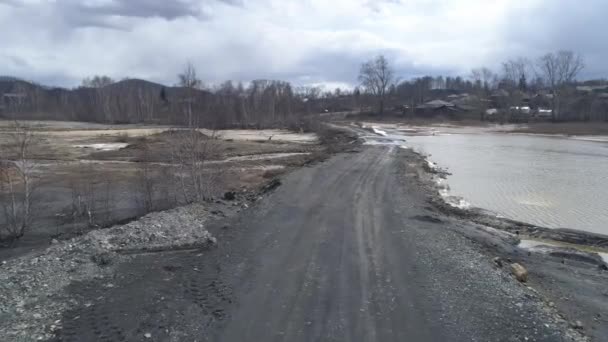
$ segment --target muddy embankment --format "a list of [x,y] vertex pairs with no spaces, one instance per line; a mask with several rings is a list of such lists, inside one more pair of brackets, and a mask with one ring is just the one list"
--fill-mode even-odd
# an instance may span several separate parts
[[[186,131],[180,128],[138,126],[90,125],[83,123],[59,122],[51,124],[31,122],[25,124],[33,135],[28,150],[28,162],[32,165],[31,175],[34,180],[31,223],[23,237],[13,242],[1,227],[5,217],[0,209],[0,260],[5,260],[48,246],[51,240],[65,240],[92,230],[132,221],[150,212],[171,209],[186,203],[182,182],[188,176],[184,166],[189,160],[177,160],[190,148],[196,150],[196,158],[200,161],[206,190],[211,197],[221,196],[226,191],[254,190],[263,183],[283,173],[321,158],[330,147],[324,144],[319,134],[274,130],[231,130],[219,131],[199,130],[194,138],[199,146],[195,148],[190,142]],[[10,124],[0,120],[0,159],[15,159],[13,134],[2,126]],[[9,194],[0,191],[0,203],[8,203]]]
[[448,176],[445,172],[428,162],[426,158],[410,149],[399,149],[403,170],[410,170],[404,177],[404,181],[424,192],[427,199],[428,209],[432,214],[420,219],[432,220],[446,225],[446,228],[455,229],[479,244],[481,248],[487,252],[489,260],[510,273],[509,264],[518,263],[527,268],[528,276],[526,282],[521,286],[527,286],[538,292],[545,301],[547,306],[557,309],[561,317],[569,322],[573,328],[597,341],[608,341],[608,266],[599,253],[605,252],[608,245],[608,237],[581,231],[561,229],[550,229],[499,217],[480,209],[463,209],[447,202],[437,181]]

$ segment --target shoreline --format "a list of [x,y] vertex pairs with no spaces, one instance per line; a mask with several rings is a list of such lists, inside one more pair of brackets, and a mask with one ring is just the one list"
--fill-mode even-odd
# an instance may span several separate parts
[[[427,187],[431,188],[430,192],[437,196],[432,196],[432,202],[445,214],[466,219],[510,232],[529,236],[530,238],[591,247],[605,248],[600,252],[608,253],[608,234],[602,234],[574,228],[550,228],[512,218],[505,217],[486,209],[472,206],[465,198],[450,195],[448,176],[453,175],[433,161],[425,154],[407,145],[407,140],[395,144],[387,143],[382,140],[393,141],[392,137],[387,137],[386,127],[369,124],[354,129],[364,134],[373,134],[374,136],[362,136],[365,145],[376,145],[397,146],[405,150],[411,151],[415,156],[416,162],[431,176],[426,178]],[[449,198],[460,200],[460,204],[450,203]],[[512,133],[515,134],[536,135],[523,133]],[[566,136],[551,136],[554,137],[567,138]],[[400,130],[393,126],[392,129]]]
[[[426,157],[409,148],[398,150],[403,170],[416,169],[415,175],[410,170],[403,178],[416,191],[422,191],[427,200],[429,215],[424,218],[430,222],[435,222],[459,233],[476,243],[488,257],[488,262],[494,263],[496,268],[504,268],[502,264],[519,263],[530,273],[527,282],[521,284],[540,296],[548,309],[557,309],[557,316],[567,321],[576,329],[593,340],[604,341],[608,333],[608,291],[605,285],[608,281],[608,264],[597,252],[596,248],[603,248],[608,245],[608,237],[582,231],[544,228],[513,220],[493,216],[481,210],[457,208],[446,202],[435,181],[442,171],[429,167]],[[546,241],[549,245],[537,246],[533,241]]]
[[608,252],[608,235],[601,234],[572,228],[549,228],[536,225],[515,219],[499,216],[481,208],[467,206],[461,207],[448,202],[446,196],[441,192],[446,190],[438,184],[438,180],[447,180],[448,173],[443,170],[421,153],[410,149],[415,156],[419,158],[422,166],[431,176],[428,180],[428,187],[432,188],[436,195],[431,197],[432,203],[440,209],[444,214],[457,216],[457,217],[470,220],[476,223],[483,224],[512,233],[529,237],[533,239],[545,240],[589,247],[607,247],[604,252]]

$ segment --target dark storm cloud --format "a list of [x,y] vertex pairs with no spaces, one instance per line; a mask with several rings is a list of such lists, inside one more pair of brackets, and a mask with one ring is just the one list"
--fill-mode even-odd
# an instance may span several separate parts
[[[113,16],[143,18],[156,17],[164,18],[170,20],[188,16],[197,17],[201,15],[201,11],[199,6],[200,2],[192,0],[120,0],[106,1],[97,3],[91,2],[84,2],[81,0],[60,0],[49,2],[32,3],[24,0],[0,0],[0,4],[4,4],[15,7],[40,6],[49,6],[55,9],[59,12],[68,12],[71,14],[79,14],[85,16]],[[228,2],[231,0],[218,0]]]
[[61,2],[67,6],[86,15],[133,17],[143,18],[158,17],[170,20],[188,16],[197,17],[201,15],[201,11],[195,1],[185,0],[178,1],[156,0],[116,0],[110,3],[95,5],[87,5],[78,0],[65,0]]
[[243,6],[244,4],[244,0],[216,0],[218,1],[229,5],[236,6]]
[[608,64],[604,61],[608,60],[608,46],[606,42],[608,27],[606,16],[608,12],[608,1],[602,0],[588,0],[583,2],[574,0],[561,0],[561,1],[539,6],[532,10],[514,13],[509,16],[505,30],[505,39],[517,54],[523,55],[533,58],[548,52],[559,50],[571,50],[581,54],[586,62],[586,67],[582,74],[584,78],[601,77],[608,77]]
[[0,74],[8,74],[55,84],[76,85],[79,79],[96,74],[107,74],[115,78],[127,76],[145,78],[171,84],[184,63],[189,60],[197,66],[202,77],[210,84],[224,80],[283,79],[299,84],[356,84],[360,64],[381,53],[391,60],[398,77],[407,78],[429,75],[467,75],[472,68],[486,65],[498,72],[502,61],[519,56],[534,58],[542,54],[560,49],[571,49],[584,55],[587,66],[582,76],[586,78],[607,76],[608,47],[604,43],[607,27],[604,16],[608,11],[608,1],[598,0],[579,1],[560,0],[559,4],[549,0],[508,1],[464,0],[334,0],[330,1],[302,0],[0,0]]
[[403,58],[403,51],[392,49],[382,49],[374,51],[316,51],[316,53],[303,61],[301,65],[300,73],[288,75],[288,79],[299,80],[308,80],[314,83],[319,83],[326,79],[329,71],[331,74],[332,81],[349,84],[357,84],[358,73],[363,62],[373,58],[380,54],[384,55],[392,64],[396,78],[403,79],[407,79],[437,74],[449,75],[454,71],[447,68],[442,68],[425,65],[418,65],[408,58]]

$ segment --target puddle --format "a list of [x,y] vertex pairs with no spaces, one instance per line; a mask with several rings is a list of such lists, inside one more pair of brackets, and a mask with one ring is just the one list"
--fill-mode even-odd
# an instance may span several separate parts
[[602,258],[605,263],[608,263],[608,252],[588,251],[578,249],[576,245],[554,243],[542,241],[522,239],[517,247],[524,249],[532,251],[542,252],[552,248],[560,248],[569,247],[582,251],[580,252],[594,253],[598,254]]

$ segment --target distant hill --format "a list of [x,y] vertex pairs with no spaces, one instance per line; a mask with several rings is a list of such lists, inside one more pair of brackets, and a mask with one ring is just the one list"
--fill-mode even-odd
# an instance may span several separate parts
[[[11,77],[3,76],[0,80],[0,118],[14,119],[57,120],[65,120],[110,123],[145,123],[178,125],[192,123],[196,125],[215,128],[242,127],[276,127],[297,122],[297,115],[321,110],[296,95],[288,82],[269,80],[253,80],[246,90],[242,86],[224,88],[215,93],[206,90],[192,89],[176,86],[168,86],[140,79],[127,79],[100,87],[80,87],[72,89],[43,86]],[[318,106],[327,106],[320,101]]]
[[197,90],[191,95],[184,88],[176,87],[167,87],[161,84],[139,79],[126,79],[101,88],[93,88],[81,87],[73,89],[57,88],[49,88],[8,76],[0,76],[0,117],[26,119],[71,120],[118,123],[138,123],[142,122],[159,123],[180,123],[183,119],[183,103],[180,99],[188,96],[193,96],[199,100],[195,103],[203,103],[214,95],[207,91]]
[[20,80],[16,78],[11,76],[6,76],[0,75],[0,82],[5,81],[15,81]]

